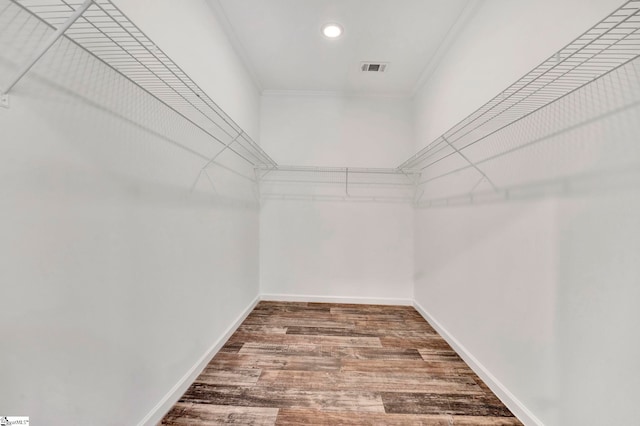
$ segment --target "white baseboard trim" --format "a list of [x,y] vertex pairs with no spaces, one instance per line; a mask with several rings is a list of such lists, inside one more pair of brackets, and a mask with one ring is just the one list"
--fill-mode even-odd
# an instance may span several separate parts
[[545,426],[540,419],[539,419],[518,399],[483,365],[446,329],[418,303],[414,301],[413,306],[424,318],[450,345],[470,367],[487,385],[496,395],[519,420],[527,426]]
[[261,300],[268,301],[295,302],[337,303],[356,304],[389,305],[413,306],[413,299],[389,298],[375,298],[353,297],[327,296],[303,295],[279,294],[261,294]]
[[200,374],[211,360],[256,306],[261,299],[258,295],[226,330],[224,333],[185,374],[145,417],[138,423],[138,426],[153,426],[157,425]]

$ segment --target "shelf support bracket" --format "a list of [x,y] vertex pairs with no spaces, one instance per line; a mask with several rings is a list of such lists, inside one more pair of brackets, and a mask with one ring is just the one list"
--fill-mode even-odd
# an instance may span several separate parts
[[481,174],[497,193],[499,190],[497,187],[481,169],[465,155],[451,143],[443,136],[442,139],[458,154],[472,167]]
[[413,203],[415,207],[419,207],[419,204],[425,192],[426,191],[422,190],[420,191],[417,187],[416,190],[414,198]]
[[421,174],[416,173],[412,173],[412,175],[411,175],[404,170],[406,169],[399,168],[395,168],[398,172],[403,174],[412,185],[413,187],[413,198],[414,204],[417,203],[417,196],[420,183],[420,180]]
[[273,166],[272,166],[269,168],[263,173],[262,172],[263,169],[259,167],[258,168],[259,171],[258,180],[261,181],[270,173],[275,170],[278,169],[277,165]]
[[260,172],[258,168],[254,168],[254,186],[253,184],[254,191],[254,195],[256,200],[260,205],[261,201],[261,191],[260,176]]
[[56,30],[38,50],[34,54],[29,60],[25,62],[3,90],[0,90],[0,106],[9,108],[9,99],[8,94],[13,88],[49,50],[64,34],[83,13],[90,7],[94,0],[85,0],[83,4],[68,17],[64,24],[57,28]]
[[202,170],[205,170],[210,165],[225,151],[239,139],[244,133],[242,130],[238,135],[237,135],[228,143],[213,157],[203,166]]
[[348,166],[345,170],[345,192],[348,198],[350,196],[348,188],[348,184],[349,172]]
[[241,131],[217,153],[202,167],[195,181],[191,187],[190,192],[193,192],[201,177],[204,173],[207,177],[215,191],[215,187],[213,186],[213,182],[211,178],[206,171],[207,168],[226,150],[245,133]]

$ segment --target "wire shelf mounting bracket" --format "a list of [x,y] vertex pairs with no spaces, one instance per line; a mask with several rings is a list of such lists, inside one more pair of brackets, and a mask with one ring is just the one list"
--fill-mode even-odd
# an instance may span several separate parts
[[491,179],[486,175],[484,171],[483,171],[460,150],[453,145],[446,137],[442,136],[442,140],[449,146],[458,154],[472,167],[482,176],[482,178],[488,182],[497,193],[498,189]]
[[5,89],[0,90],[0,106],[7,108],[9,108],[9,93],[14,87],[33,67],[65,33],[84,13],[92,4],[95,0],[85,0],[68,18],[36,51],[31,58],[24,63],[9,82]]
[[347,197],[350,197],[349,190],[349,169],[348,166],[345,170],[345,192]]
[[217,192],[210,176],[207,172],[207,168],[212,164],[213,164],[218,157],[229,148],[244,134],[244,131],[241,131],[229,142],[217,153],[201,168],[198,175],[191,188],[191,192],[193,192],[199,181],[201,176],[205,174],[211,183],[212,187],[214,188],[214,192]]

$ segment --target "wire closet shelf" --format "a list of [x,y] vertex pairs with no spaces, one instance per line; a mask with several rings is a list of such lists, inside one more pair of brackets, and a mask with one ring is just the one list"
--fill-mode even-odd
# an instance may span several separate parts
[[[640,56],[640,0],[632,0],[625,3],[611,14],[543,62],[410,158],[398,166],[399,169],[416,170],[423,174],[420,185],[465,170],[475,170],[476,177],[486,182],[496,191],[500,190],[499,186],[483,168],[478,155],[470,155],[469,152],[479,152],[495,141],[497,135],[554,103],[573,95],[595,81],[622,69]],[[514,145],[518,142],[510,141],[504,145]],[[504,152],[512,147],[506,146]]]
[[262,199],[285,199],[330,200],[370,201],[405,202],[411,202],[415,195],[415,187],[419,180],[420,174],[414,171],[385,168],[287,166],[279,165],[275,167],[261,167],[257,169],[257,176],[260,183],[260,191]]
[[[269,198],[287,197],[356,199],[400,199],[417,203],[422,195],[416,196],[417,191],[429,182],[467,170],[497,192],[502,190],[502,181],[495,179],[487,169],[479,152],[493,150],[497,138],[510,139],[520,125],[550,107],[569,100],[585,88],[619,72],[640,57],[640,0],[629,1],[532,70],[399,166],[385,169],[280,166],[256,143],[175,63],[161,50],[109,0],[9,0],[12,4],[31,15],[55,31],[54,36],[64,37],[164,104],[172,111],[203,132],[221,147],[209,163],[227,150],[252,167],[262,195]],[[513,139],[498,149],[507,152],[523,142]],[[30,67],[23,69],[1,95],[5,95]],[[54,43],[56,39],[42,48],[40,56]]]
[[58,32],[60,36],[66,38],[92,55],[158,100],[206,134],[221,146],[219,153],[228,150],[252,166],[276,166],[276,162],[243,131],[241,127],[214,102],[200,86],[196,83],[109,0],[68,1],[64,0],[10,0]]

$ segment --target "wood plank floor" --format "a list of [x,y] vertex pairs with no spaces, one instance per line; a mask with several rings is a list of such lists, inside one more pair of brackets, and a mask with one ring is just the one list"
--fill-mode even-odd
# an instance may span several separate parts
[[248,425],[497,425],[522,425],[449,346],[412,307],[278,302],[260,302],[222,349],[163,420],[161,424],[174,426],[227,424]]

